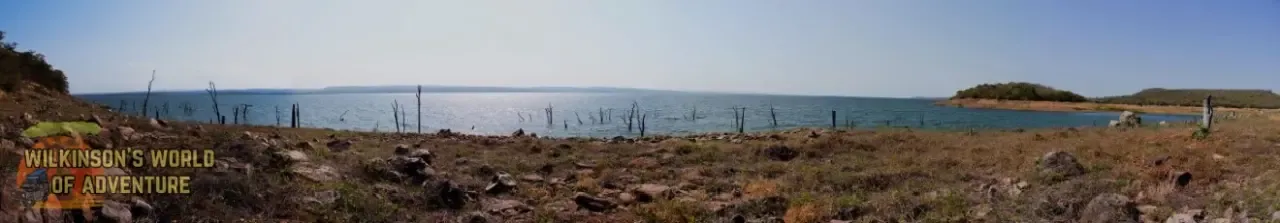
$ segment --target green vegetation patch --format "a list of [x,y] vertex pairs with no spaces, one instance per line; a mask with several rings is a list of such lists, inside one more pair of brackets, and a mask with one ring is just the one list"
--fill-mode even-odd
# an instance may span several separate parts
[[1218,107],[1255,108],[1280,108],[1280,96],[1269,90],[1229,89],[1171,89],[1154,88],[1143,90],[1132,95],[1101,98],[1096,101],[1103,103],[1146,105],[1185,106],[1201,106],[1206,97],[1213,96],[1213,104]]
[[1010,83],[983,84],[964,90],[959,91],[951,99],[988,99],[1011,100],[1046,101],[1073,102],[1083,102],[1088,100],[1085,97],[1069,91],[1065,91],[1038,84],[1022,82],[1008,82]]

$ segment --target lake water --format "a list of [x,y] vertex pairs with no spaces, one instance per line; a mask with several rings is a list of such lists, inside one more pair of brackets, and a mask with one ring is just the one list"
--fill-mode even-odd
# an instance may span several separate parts
[[[651,93],[425,93],[422,97],[422,132],[431,132],[444,128],[466,133],[507,135],[519,128],[541,135],[606,137],[639,135],[638,128],[629,131],[623,120],[634,101],[646,115],[646,135],[662,134],[675,135],[705,132],[735,132],[733,107],[746,107],[744,131],[763,131],[800,127],[828,127],[832,125],[831,111],[837,111],[837,125],[843,128],[903,127],[950,130],[1101,126],[1118,117],[1116,112],[1042,112],[977,109],[937,106],[929,99],[713,94]],[[301,106],[301,125],[309,127],[370,131],[376,127],[379,132],[395,131],[392,104],[398,101],[409,118],[406,128],[417,132],[415,94],[335,94],[219,95],[219,108],[229,124],[233,121],[233,105],[249,104],[247,122],[256,125],[277,125],[276,112],[278,107],[281,125],[289,126],[289,107],[295,102]],[[205,94],[183,93],[152,94],[150,105],[154,108],[168,104],[169,109],[158,108],[163,118],[209,122],[215,117],[210,98]],[[112,107],[120,107],[123,101],[125,112],[138,112],[144,94],[109,94],[105,95],[78,95],[84,99]],[[1143,115],[1143,121],[1148,123],[1196,120],[1194,116],[1172,115]],[[548,124],[544,108],[553,107],[552,122]],[[771,125],[770,104],[776,114],[777,126]],[[189,105],[194,111],[190,114],[183,113],[182,105]],[[598,117],[602,110],[607,117],[602,124]],[[696,108],[697,119],[689,118]]]

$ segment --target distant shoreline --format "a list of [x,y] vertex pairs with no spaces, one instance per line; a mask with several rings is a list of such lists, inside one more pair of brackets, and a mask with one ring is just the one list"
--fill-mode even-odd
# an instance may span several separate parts
[[[999,100],[991,99],[950,99],[937,101],[935,105],[971,108],[997,109],[1012,110],[1037,111],[1078,112],[1111,112],[1130,111],[1142,113],[1157,114],[1192,115],[1197,115],[1203,112],[1203,107],[1181,106],[1165,106],[1145,105],[1113,104],[1090,102],[1067,102],[1033,101]],[[1214,111],[1248,112],[1280,111],[1276,109],[1255,109],[1216,107]]]

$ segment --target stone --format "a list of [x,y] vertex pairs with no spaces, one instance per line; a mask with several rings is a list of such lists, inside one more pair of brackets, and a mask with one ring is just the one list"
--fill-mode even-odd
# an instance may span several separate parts
[[133,217],[130,205],[115,201],[108,200],[103,202],[100,212],[102,217],[112,222],[133,222]]
[[637,198],[636,199],[636,195],[629,192],[623,192],[618,194],[618,199],[619,203],[624,204],[630,204],[635,202]]
[[167,122],[157,119],[153,118],[149,120],[149,124],[152,128],[159,129],[167,129],[169,128]]
[[0,139],[0,151],[17,151],[17,146],[15,142],[5,139]]
[[545,179],[541,176],[536,174],[525,174],[527,175],[523,175],[519,178],[522,180],[532,182],[541,182]]
[[322,205],[326,205],[331,204],[337,201],[340,197],[339,192],[335,190],[326,190],[322,191],[315,192],[312,196],[307,196],[303,198],[302,197],[303,201]]
[[764,151],[765,154],[769,159],[777,161],[789,161],[799,156],[799,152],[787,146],[783,145],[776,145],[766,148]]
[[505,216],[511,216],[533,211],[532,207],[518,200],[502,199],[489,199],[482,203],[488,213]]
[[107,125],[107,121],[96,114],[92,115],[91,115],[89,119],[85,121],[91,122],[100,126],[104,126]]
[[304,142],[300,142],[295,145],[295,148],[302,150],[306,150],[310,151],[311,150],[315,150],[317,147],[317,145],[311,142],[303,141]]
[[504,172],[497,172],[493,177],[490,184],[485,188],[485,192],[493,194],[506,192],[516,187],[516,181],[508,174]]
[[421,160],[430,164],[432,159],[434,158],[434,155],[427,149],[424,148],[420,149],[416,149],[407,153],[407,156],[416,158],[421,159]]
[[639,169],[650,169],[658,167],[661,165],[658,160],[651,157],[638,157],[633,159],[628,163],[629,167]]
[[1052,179],[1059,178],[1071,177],[1083,174],[1085,170],[1083,166],[1079,163],[1075,157],[1069,153],[1061,151],[1054,151],[1046,154],[1039,160],[1036,162],[1039,170],[1039,176]]
[[1173,214],[1168,218],[1166,219],[1165,223],[1193,223],[1202,222],[1206,218],[1204,210],[1199,209],[1185,209]]
[[439,202],[452,209],[460,209],[464,207],[468,200],[472,199],[471,193],[461,188],[456,184],[451,181],[445,180],[437,184],[436,191],[436,195],[439,200]]
[[494,217],[482,212],[478,211],[472,211],[463,214],[459,216],[456,222],[461,223],[481,223],[498,222]]
[[244,131],[241,135],[241,139],[248,140],[257,140],[258,138],[257,134],[253,132],[248,131]]
[[407,155],[410,151],[411,147],[409,145],[403,144],[398,144],[395,146],[394,153],[396,155]]
[[288,162],[305,162],[309,161],[308,156],[304,153],[299,151],[293,150],[283,150],[275,153],[276,156],[281,159]]
[[303,163],[298,165],[295,165],[289,169],[289,172],[309,180],[317,182],[327,182],[341,179],[341,175],[334,168],[324,165]]
[[1080,213],[1079,223],[1135,223],[1139,222],[1140,214],[1135,203],[1134,203],[1127,196],[1111,193],[1104,193],[1092,198]]
[[617,207],[617,205],[611,201],[605,199],[592,196],[588,195],[584,193],[578,192],[573,199],[574,203],[580,208],[586,209],[593,212],[603,212],[611,210]]
[[511,136],[514,137],[521,137],[525,136],[525,131],[521,128],[522,129],[518,129],[514,132],[513,132]]
[[1174,172],[1171,176],[1171,180],[1173,184],[1179,187],[1187,186],[1192,179],[1192,175],[1188,172],[1180,171],[1178,172]]
[[1108,127],[1137,127],[1141,126],[1141,117],[1137,114],[1131,111],[1123,111],[1120,116],[1118,120],[1113,120],[1109,123]]
[[575,162],[574,165],[579,168],[584,168],[589,169],[596,168],[598,165],[596,163],[589,161],[577,161],[579,162]]
[[120,139],[128,141],[137,139],[138,137],[135,130],[134,129],[129,127],[120,126],[116,128],[116,133],[120,138]]
[[346,150],[350,148],[353,143],[349,140],[335,140],[331,140],[331,141],[325,144],[331,150],[337,152],[341,152]]
[[1169,126],[1168,122],[1164,121],[1160,121],[1158,124],[1158,126],[1165,127],[1165,126]]
[[139,217],[143,217],[150,216],[154,211],[154,207],[141,198],[137,197],[133,197],[131,200],[132,204],[131,208],[131,212],[134,216]]
[[637,199],[635,200],[642,202],[651,202],[660,199],[670,198],[668,191],[669,192],[671,188],[668,186],[657,184],[641,184],[631,191],[636,195]]
[[1273,221],[1280,221],[1280,211],[1277,211],[1272,213],[1270,219]]

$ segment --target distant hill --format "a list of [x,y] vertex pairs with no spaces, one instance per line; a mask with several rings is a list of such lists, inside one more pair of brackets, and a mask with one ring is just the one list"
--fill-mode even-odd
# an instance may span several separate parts
[[1097,102],[1106,103],[1150,105],[1200,106],[1206,96],[1212,95],[1215,106],[1244,108],[1280,108],[1280,96],[1269,90],[1251,89],[1172,89],[1152,88],[1143,90],[1132,95],[1108,97],[1096,99]]
[[964,90],[959,91],[951,99],[988,99],[1011,100],[1046,101],[1075,102],[1083,102],[1088,100],[1085,97],[1069,91],[1065,91],[1038,84],[1022,82],[1008,82],[1010,83],[983,84]]

